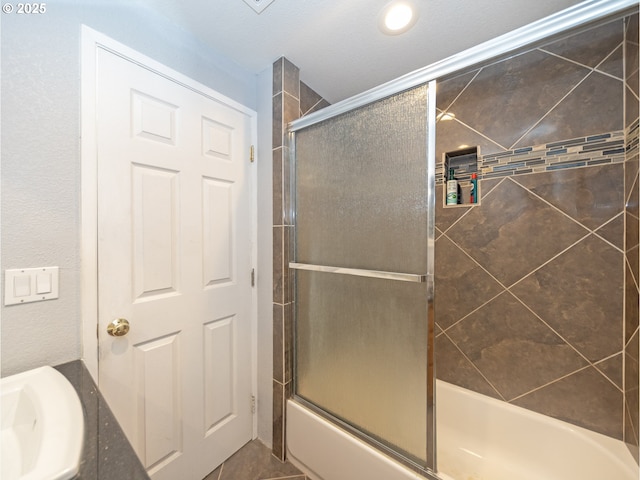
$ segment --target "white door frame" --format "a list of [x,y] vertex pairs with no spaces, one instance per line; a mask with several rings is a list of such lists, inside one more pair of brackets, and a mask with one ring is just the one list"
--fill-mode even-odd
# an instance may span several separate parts
[[[99,386],[98,361],[98,256],[97,153],[96,116],[96,53],[98,49],[103,49],[111,52],[205,96],[218,101],[245,114],[251,118],[251,145],[257,145],[257,112],[191,79],[82,24],[81,35],[81,228],[80,254],[81,260],[81,302],[82,358],[95,383]],[[251,388],[257,404],[257,306],[258,296],[257,285],[252,289],[251,334]],[[251,204],[252,245],[251,258],[253,268],[257,267],[257,171],[253,167],[250,180],[252,193]],[[253,415],[253,438],[257,438],[257,415]]]

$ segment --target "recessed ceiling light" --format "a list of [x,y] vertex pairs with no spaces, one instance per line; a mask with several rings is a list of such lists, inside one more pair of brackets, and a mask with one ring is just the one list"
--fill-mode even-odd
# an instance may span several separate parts
[[379,19],[379,26],[383,33],[391,35],[397,35],[408,31],[416,22],[418,15],[417,10],[411,2],[402,0],[398,0],[387,4],[380,14]]

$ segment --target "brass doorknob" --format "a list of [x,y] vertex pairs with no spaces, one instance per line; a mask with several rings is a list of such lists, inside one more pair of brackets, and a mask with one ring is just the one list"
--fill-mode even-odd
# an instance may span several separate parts
[[121,318],[117,318],[110,323],[107,328],[107,333],[112,336],[118,337],[126,335],[130,329],[130,325],[127,319]]

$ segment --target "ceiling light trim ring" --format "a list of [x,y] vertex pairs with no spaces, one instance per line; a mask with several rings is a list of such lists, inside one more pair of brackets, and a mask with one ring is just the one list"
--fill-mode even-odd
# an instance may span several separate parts
[[404,33],[411,29],[417,21],[419,16],[418,10],[415,4],[408,0],[394,0],[386,5],[381,11],[378,17],[378,27],[385,35],[399,35]]

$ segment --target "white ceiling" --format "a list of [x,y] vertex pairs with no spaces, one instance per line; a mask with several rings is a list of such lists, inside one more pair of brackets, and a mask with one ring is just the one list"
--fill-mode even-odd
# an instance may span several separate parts
[[378,29],[378,14],[391,0],[276,0],[259,14],[242,0],[138,0],[164,15],[193,34],[213,50],[232,59],[241,66],[255,73],[262,71],[281,56],[285,56],[300,68],[302,80],[331,103],[347,98],[502,34],[581,2],[581,0],[412,0],[418,7],[420,16],[414,27],[404,35],[386,36]]

